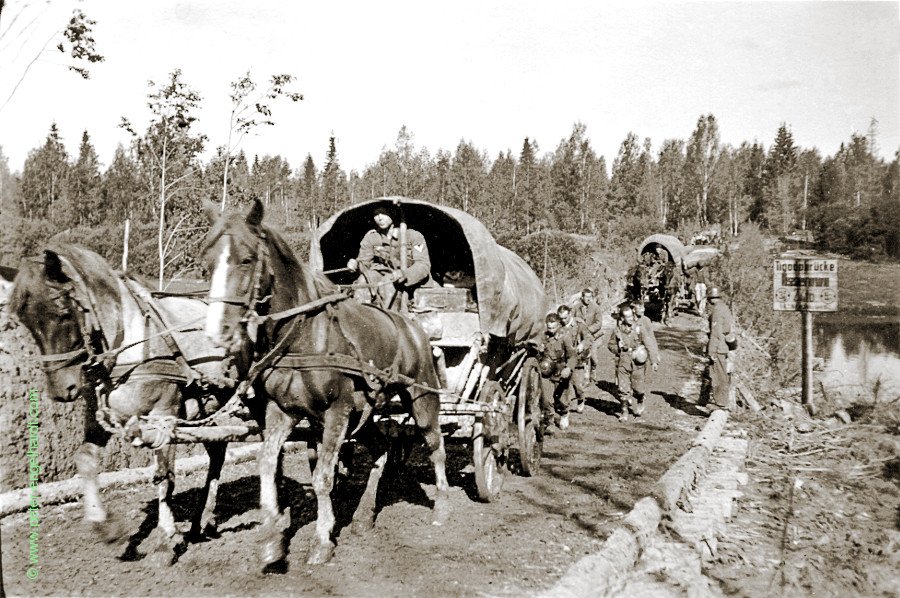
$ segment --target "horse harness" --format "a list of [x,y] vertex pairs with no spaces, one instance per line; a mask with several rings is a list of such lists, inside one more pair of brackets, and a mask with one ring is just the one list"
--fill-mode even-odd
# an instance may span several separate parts
[[[71,308],[84,343],[81,348],[64,353],[44,355],[38,358],[42,370],[47,374],[69,366],[86,355],[86,363],[82,366],[86,383],[103,387],[98,394],[97,422],[108,432],[123,432],[127,426],[121,426],[113,416],[108,404],[108,393],[128,380],[138,378],[183,384],[188,388],[206,389],[212,384],[201,372],[192,366],[208,360],[204,358],[187,361],[172,334],[176,330],[184,332],[191,330],[190,326],[167,327],[151,295],[142,289],[134,279],[123,275],[122,282],[137,305],[145,321],[145,336],[137,341],[124,344],[124,326],[118,326],[111,348],[97,316],[99,312],[96,297],[76,268],[70,266],[68,274],[70,282],[51,286],[51,299],[58,309],[58,316]],[[116,364],[116,357],[125,350],[139,344],[145,344],[144,358],[136,363]],[[149,355],[148,344],[153,337],[161,337],[169,354]],[[150,333],[150,323],[155,325],[159,332]]]
[[[244,292],[237,296],[209,297],[210,302],[220,301],[244,308],[245,313],[240,322],[245,326],[259,328],[267,322],[276,322],[291,319],[286,328],[270,350],[256,360],[239,385],[236,394],[229,403],[246,394],[259,375],[266,369],[288,369],[304,371],[331,370],[358,377],[364,381],[370,391],[378,391],[390,385],[416,386],[436,392],[444,392],[418,383],[414,378],[399,373],[399,351],[395,356],[393,363],[385,370],[363,360],[359,348],[348,336],[341,323],[335,305],[350,298],[346,293],[334,293],[295,307],[274,313],[265,313],[272,295],[261,296],[264,276],[273,281],[275,277],[269,261],[269,250],[265,231],[259,230],[257,259],[253,272],[253,277]],[[299,325],[310,317],[325,310],[350,349],[350,353],[295,353],[288,350]]]

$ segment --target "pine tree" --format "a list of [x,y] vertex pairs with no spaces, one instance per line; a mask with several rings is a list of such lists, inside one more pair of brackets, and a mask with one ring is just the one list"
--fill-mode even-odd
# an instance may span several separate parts
[[53,123],[43,146],[29,153],[23,168],[21,187],[21,212],[29,218],[45,218],[53,215],[54,208],[65,196],[69,171],[68,156],[59,134],[56,123]]
[[329,145],[322,177],[323,181],[323,198],[325,203],[330,206],[330,213],[337,211],[340,205],[343,203],[346,196],[346,177],[340,166],[337,154],[335,136],[331,135],[329,141]]
[[143,192],[136,163],[120,143],[116,150],[111,165],[104,174],[102,185],[102,196],[107,216],[111,220],[118,222],[128,218],[136,220],[149,218],[150,214],[137,212],[135,207],[147,204],[138,199]]
[[536,142],[526,137],[523,142],[522,149],[519,156],[519,167],[516,178],[515,200],[516,204],[516,213],[521,216],[523,221],[518,223],[516,228],[529,234],[536,229],[535,222],[543,219],[545,210],[539,194],[541,173],[537,158],[538,151]]
[[0,146],[0,217],[8,218],[20,215],[19,207],[16,201],[17,193],[15,182],[9,169],[8,159],[3,153],[2,146]]
[[630,131],[621,144],[616,158],[613,163],[609,197],[609,206],[615,218],[625,215],[636,215],[638,211],[638,200],[644,174],[644,166],[641,161],[641,149],[638,143],[638,136]]
[[450,169],[450,179],[449,196],[450,204],[477,217],[482,216],[484,187],[487,172],[486,159],[475,147],[471,142],[461,140],[457,147]]
[[98,158],[87,131],[84,131],[79,149],[79,155],[75,164],[70,170],[68,181],[68,196],[73,205],[78,216],[79,223],[94,226],[106,220],[106,204],[102,201],[101,188],[101,178]]
[[686,212],[684,204],[685,196],[684,163],[685,164],[684,141],[676,139],[669,139],[664,141],[657,160],[660,186],[659,207],[659,217],[662,227],[677,227]]

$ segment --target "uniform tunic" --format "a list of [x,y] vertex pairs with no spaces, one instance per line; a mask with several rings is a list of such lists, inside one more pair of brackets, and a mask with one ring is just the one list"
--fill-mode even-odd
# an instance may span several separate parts
[[587,328],[593,338],[590,344],[590,360],[595,376],[597,367],[600,362],[599,353],[602,341],[602,331],[603,319],[602,312],[597,303],[593,302],[586,304],[582,301],[578,301],[574,309],[575,315]]
[[568,413],[569,407],[568,389],[571,378],[561,378],[560,373],[567,366],[573,373],[577,365],[577,355],[574,344],[570,336],[564,333],[562,328],[553,335],[545,331],[543,353],[542,358],[552,361],[556,366],[554,374],[548,377],[542,377],[542,396],[541,405],[546,421],[553,416],[554,410],[562,414]]
[[733,316],[727,306],[721,299],[710,305],[708,314],[709,336],[707,347],[707,354],[710,358],[711,397],[717,407],[729,408],[731,376],[727,372],[727,359],[729,350],[724,337],[733,333]]
[[594,302],[586,304],[582,301],[578,301],[574,309],[575,317],[586,326],[592,337],[596,339],[600,334],[602,326],[602,314],[598,305]]
[[[357,259],[360,264],[380,272],[386,272],[400,270],[400,243],[399,238],[395,238],[391,232],[384,233],[376,229],[370,229],[361,241]],[[406,236],[407,268],[401,270],[408,286],[415,286],[428,281],[430,277],[431,265],[427,244],[422,234],[413,229],[407,229]]]
[[[624,404],[631,402],[632,392],[641,401],[646,391],[645,380],[645,375],[647,363],[659,364],[659,353],[655,337],[649,322],[645,316],[641,320],[630,326],[623,321],[619,322],[610,338],[607,346],[610,352],[617,356],[616,366],[617,382],[620,401]],[[637,364],[633,361],[632,352],[641,345],[645,345],[650,359],[643,364]]]
[[[393,235],[393,229],[383,233],[377,229],[371,229],[366,233],[361,242],[357,260],[361,266],[369,270],[368,283],[376,285],[387,275],[394,271],[400,271],[406,280],[401,285],[410,293],[419,286],[430,286],[433,282],[430,275],[431,265],[427,244],[422,234],[413,229],[406,229],[406,268],[401,269],[401,250],[399,238]],[[385,284],[376,287],[384,305],[389,305],[396,293],[394,285]],[[359,282],[363,283],[367,281],[361,277]]]
[[[586,326],[579,320],[572,316],[569,322],[561,327],[562,334],[567,335],[573,347],[575,347],[577,358],[577,362],[571,378],[570,387],[577,399],[582,399],[587,383],[587,372],[586,367],[591,356],[590,351],[591,351],[592,335]],[[582,351],[578,351],[578,344],[582,345]]]

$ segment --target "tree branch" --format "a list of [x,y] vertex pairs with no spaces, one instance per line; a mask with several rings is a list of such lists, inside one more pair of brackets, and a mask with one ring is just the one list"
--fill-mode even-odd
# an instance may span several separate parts
[[0,108],[0,113],[3,110],[12,98],[27,75],[30,69],[33,65],[40,57],[46,49],[47,45],[61,32],[57,30],[49,37],[40,50],[29,63],[26,67],[22,75],[16,83],[8,97]]

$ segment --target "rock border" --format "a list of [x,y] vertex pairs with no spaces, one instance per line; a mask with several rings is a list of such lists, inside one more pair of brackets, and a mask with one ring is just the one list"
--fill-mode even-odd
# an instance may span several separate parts
[[600,550],[582,558],[572,566],[554,586],[537,595],[544,597],[567,597],[602,596],[612,593],[635,568],[649,536],[657,530],[664,514],[678,508],[678,502],[696,482],[704,470],[728,420],[729,412],[715,409],[691,446],[661,477],[651,491],[650,496],[640,499],[604,543]]

